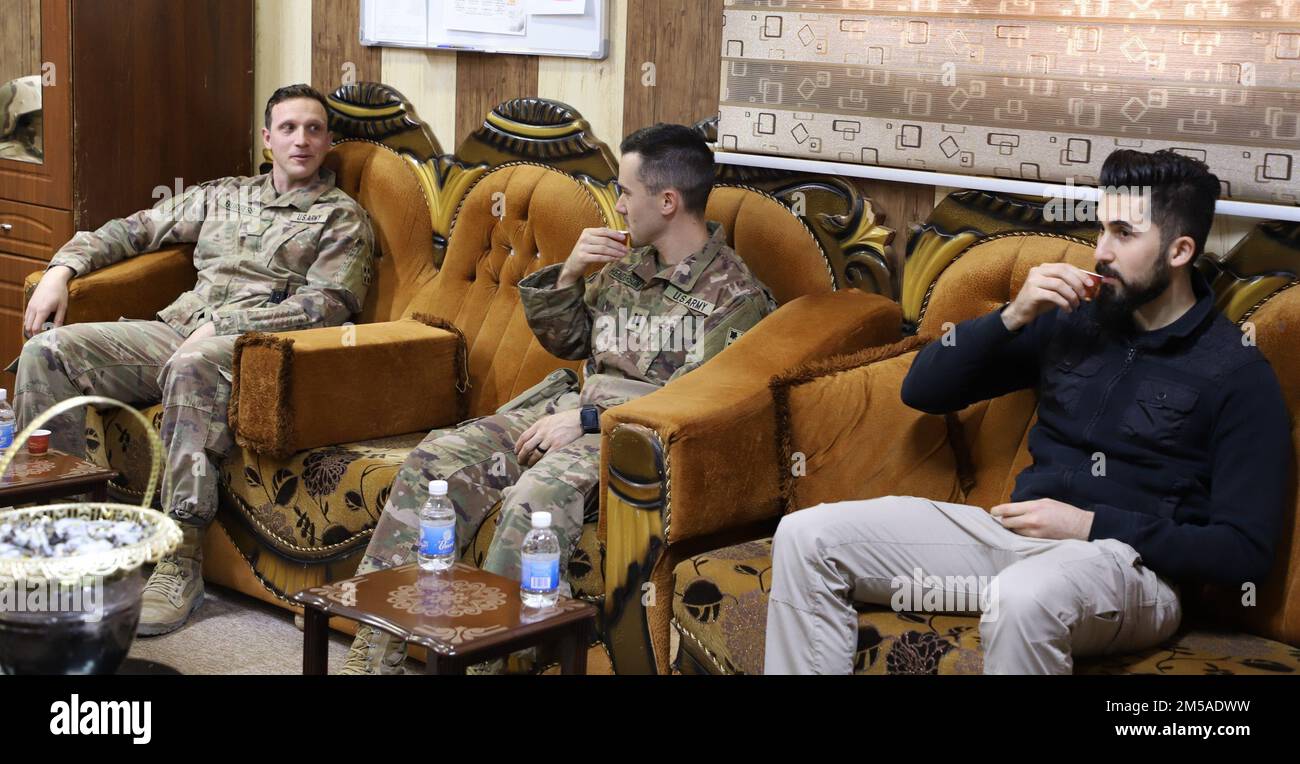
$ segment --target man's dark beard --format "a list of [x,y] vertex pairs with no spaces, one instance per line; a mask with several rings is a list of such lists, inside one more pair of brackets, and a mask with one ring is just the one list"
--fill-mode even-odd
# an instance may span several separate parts
[[[1172,278],[1171,266],[1163,253],[1157,260],[1153,271],[1147,284],[1138,288],[1123,281],[1125,289],[1122,298],[1116,291],[1113,285],[1104,282],[1095,300],[1097,322],[1110,332],[1125,332],[1132,326],[1132,313],[1161,295],[1170,285]],[[1121,279],[1119,275],[1107,266],[1098,264],[1097,271],[1100,275]]]

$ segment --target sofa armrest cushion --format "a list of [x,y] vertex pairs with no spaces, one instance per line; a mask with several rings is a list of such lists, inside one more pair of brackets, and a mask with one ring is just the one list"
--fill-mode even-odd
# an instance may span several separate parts
[[[193,261],[193,245],[186,245],[134,256],[107,267],[74,278],[68,283],[69,303],[64,324],[117,321],[121,317],[151,320],[181,294],[194,287],[197,276]],[[27,275],[24,286],[24,307],[45,271],[41,270]]]
[[425,431],[454,424],[465,419],[467,380],[466,342],[460,331],[448,323],[422,315],[397,321],[272,334],[256,332],[246,333],[235,342],[229,422],[239,446],[282,459],[306,449]]
[[[779,516],[780,508],[776,460],[778,452],[772,394],[769,385],[772,377],[817,359],[854,352],[863,348],[896,342],[901,334],[901,310],[896,303],[878,295],[848,290],[797,298],[764,319],[731,346],[700,367],[655,392],[607,411],[602,420],[608,464],[601,467],[617,466],[620,455],[612,445],[611,433],[621,425],[639,425],[654,431],[662,444],[666,461],[667,507],[670,543],[720,532]],[[601,534],[605,534],[605,485],[602,489]]]
[[965,446],[956,416],[931,415],[908,407],[901,400],[900,389],[917,351],[931,340],[924,337],[910,337],[894,345],[875,348],[813,364],[772,381],[779,434],[781,495],[786,513],[820,504],[893,495],[920,496],[940,501],[961,502],[969,480],[969,459],[953,448],[953,442]]

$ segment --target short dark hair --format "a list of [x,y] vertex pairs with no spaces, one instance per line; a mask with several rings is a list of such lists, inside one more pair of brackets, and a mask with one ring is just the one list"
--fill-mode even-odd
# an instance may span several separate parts
[[1108,187],[1151,188],[1151,221],[1160,227],[1162,238],[1162,249],[1167,250],[1170,243],[1179,237],[1189,236],[1195,244],[1194,260],[1203,253],[1208,235],[1213,224],[1216,205],[1221,189],[1220,181],[1204,162],[1166,149],[1150,153],[1122,148],[1110,154],[1103,164],[1098,185]]
[[307,84],[295,84],[278,88],[269,98],[265,107],[264,122],[266,128],[270,129],[272,122],[272,110],[275,105],[285,101],[302,98],[312,99],[320,103],[325,113],[328,127],[330,109],[327,100],[319,91]]
[[677,190],[681,195],[685,209],[698,217],[703,217],[715,177],[714,156],[703,136],[692,128],[682,125],[661,123],[638,130],[625,138],[621,145],[622,154],[635,153],[641,157],[640,180],[655,194],[670,188]]

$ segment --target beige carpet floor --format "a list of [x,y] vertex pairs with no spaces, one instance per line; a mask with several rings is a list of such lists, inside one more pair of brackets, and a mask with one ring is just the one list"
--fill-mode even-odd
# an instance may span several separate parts
[[[235,591],[208,585],[204,603],[186,627],[167,635],[134,639],[128,658],[155,662],[172,668],[186,675],[218,674],[301,675],[303,635],[294,625],[292,613]],[[329,665],[331,674],[340,667],[353,638],[331,630],[329,652]],[[612,674],[612,667],[604,648],[597,644],[588,654],[588,674]],[[407,672],[422,673],[423,665],[409,660]]]
[[[127,658],[151,661],[169,666],[187,675],[218,674],[301,675],[303,635],[294,625],[292,613],[231,590],[209,585],[206,589],[204,602],[190,622],[183,628],[170,634],[150,638],[136,637]],[[329,651],[331,671],[341,666],[352,638],[332,631]]]

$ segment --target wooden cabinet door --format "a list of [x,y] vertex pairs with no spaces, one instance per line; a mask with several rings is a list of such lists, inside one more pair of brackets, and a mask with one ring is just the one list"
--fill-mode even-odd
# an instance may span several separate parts
[[44,161],[38,164],[0,158],[0,198],[65,210],[73,209],[72,188],[72,66],[69,48],[70,30],[68,0],[41,0],[41,61],[53,67],[42,74],[47,81],[42,89],[42,106],[44,122]]
[[48,261],[54,253],[70,239],[73,234],[72,212],[24,204],[0,199],[0,253],[4,253]]

